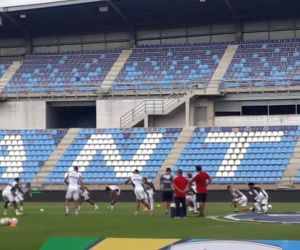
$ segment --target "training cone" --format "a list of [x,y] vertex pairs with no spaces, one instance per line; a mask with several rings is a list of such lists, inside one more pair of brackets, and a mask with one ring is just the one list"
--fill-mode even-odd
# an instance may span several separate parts
[[15,223],[10,223],[9,227],[14,228],[18,227],[17,226],[17,224]]

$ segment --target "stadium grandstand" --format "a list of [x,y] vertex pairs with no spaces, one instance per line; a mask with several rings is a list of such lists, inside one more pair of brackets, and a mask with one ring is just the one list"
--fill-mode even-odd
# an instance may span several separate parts
[[[195,166],[201,165],[212,179],[210,187],[212,201],[223,202],[229,200],[224,194],[228,185],[233,185],[244,190],[250,181],[264,187],[276,201],[299,202],[300,174],[300,2],[296,0],[255,0],[249,1],[227,0],[0,0],[0,190],[17,177],[24,183],[30,183],[35,193],[44,192],[43,196],[33,195],[34,202],[63,201],[62,194],[66,191],[65,178],[67,173],[78,167],[85,185],[96,195],[103,197],[108,185],[118,185],[123,191],[122,201],[133,201],[131,186],[124,184],[135,170],[152,181],[159,194],[161,177],[169,167],[174,174],[179,170],[196,174]],[[25,249],[37,249],[35,244]],[[152,249],[174,249],[161,247]]]

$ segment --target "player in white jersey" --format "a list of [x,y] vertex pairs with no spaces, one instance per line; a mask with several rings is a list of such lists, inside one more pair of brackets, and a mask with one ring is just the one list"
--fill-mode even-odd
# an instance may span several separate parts
[[65,174],[65,179],[64,181],[68,186],[65,198],[65,215],[68,215],[69,213],[69,202],[72,198],[74,200],[75,206],[75,215],[78,215],[79,213],[79,205],[80,189],[83,185],[81,174],[79,173],[78,168],[79,167],[75,166],[73,171],[71,171]]
[[251,183],[248,183],[249,190],[249,194],[253,197],[255,201],[254,205],[255,207],[252,212],[257,211],[257,213],[267,213],[270,208],[271,210],[272,206],[268,204],[269,197],[267,193],[263,188],[259,187],[257,187],[253,182],[249,182]]
[[148,202],[147,203],[148,198],[147,193],[144,187],[143,182],[143,177],[140,175],[138,170],[137,169],[133,171],[132,175],[125,183],[125,184],[129,184],[130,183],[133,185],[137,203],[136,208],[135,215],[138,215],[140,209],[140,205],[141,203],[145,205],[149,210],[151,215],[152,215],[152,211]]
[[15,214],[18,216],[23,214],[18,210],[18,207],[15,198],[16,192],[17,190],[21,192],[21,190],[19,190],[19,178],[15,178],[14,181],[10,182],[3,190],[2,192],[2,196],[4,201],[4,210],[3,215],[7,215],[7,209],[9,204],[12,204],[15,210]]
[[110,185],[108,186],[107,186],[105,190],[107,192],[109,203],[109,207],[108,205],[107,209],[112,211],[113,209],[114,211],[114,205],[116,204],[117,200],[120,195],[121,191],[119,187],[120,186],[114,185]]
[[145,177],[143,179],[143,183],[146,191],[148,195],[148,202],[150,205],[150,209],[153,210],[154,210],[154,202],[155,188],[153,182]]
[[21,191],[17,190],[16,189],[15,200],[19,205],[19,209],[22,213],[24,209],[23,207],[25,194],[26,195],[29,195],[27,196],[32,197],[31,188],[31,184],[29,183],[25,183],[18,186]]
[[234,210],[234,212],[238,212],[239,211],[237,207],[238,203],[241,207],[241,210],[244,211],[250,211],[251,209],[247,207],[247,204],[248,200],[246,196],[239,190],[235,188],[231,185],[228,185],[227,188],[227,190],[231,193],[232,197],[232,201],[231,206],[233,206]]
[[[91,200],[90,195],[90,193],[88,189],[86,188],[88,187],[82,186],[80,189],[80,197],[86,202],[90,204],[94,207],[95,210],[99,209],[99,207],[95,202]],[[80,210],[81,203],[82,203],[80,199],[79,201],[79,208]]]
[[193,176],[191,172],[188,172],[187,174],[187,178],[189,182],[189,190],[187,192],[186,201],[188,208],[189,206],[189,211],[193,211],[193,213],[197,214],[198,212],[198,205],[196,201],[196,192],[197,194],[196,186],[195,182],[192,182],[192,180]]

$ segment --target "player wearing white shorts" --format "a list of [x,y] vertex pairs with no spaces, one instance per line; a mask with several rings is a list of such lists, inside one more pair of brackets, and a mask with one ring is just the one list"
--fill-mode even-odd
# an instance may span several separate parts
[[189,211],[193,211],[193,213],[197,214],[198,212],[198,205],[196,201],[196,194],[197,192],[195,183],[192,182],[192,180],[193,176],[191,172],[188,172],[187,174],[187,178],[189,182],[189,190],[187,192],[186,201],[188,208],[189,206]]
[[79,167],[75,166],[73,171],[66,173],[64,182],[68,185],[68,187],[65,198],[65,215],[68,215],[69,213],[69,202],[72,198],[74,200],[75,206],[75,215],[78,215],[79,213],[79,205],[80,189],[83,185],[81,174],[79,173],[78,168]]
[[15,200],[19,205],[19,209],[22,213],[24,209],[23,207],[24,203],[24,198],[27,193],[29,197],[32,197],[31,188],[31,184],[29,183],[26,183],[19,185],[20,192],[19,190],[16,190],[15,196]]
[[15,214],[18,216],[23,214],[18,210],[18,207],[15,199],[15,195],[17,190],[21,192],[19,189],[19,178],[15,178],[14,181],[10,182],[3,190],[2,192],[2,196],[4,201],[4,210],[3,215],[7,215],[7,212],[8,204],[12,204],[15,210]]
[[133,185],[137,203],[136,208],[135,215],[138,215],[140,209],[140,205],[141,203],[145,205],[150,211],[150,214],[152,214],[152,209],[151,211],[150,206],[147,201],[148,199],[148,197],[143,184],[143,177],[140,175],[138,170],[137,169],[133,171],[132,175],[125,183],[125,184],[129,184],[130,183]]
[[150,205],[151,210],[154,210],[154,202],[155,188],[153,182],[145,177],[143,179],[143,183],[146,191],[147,193],[148,198],[148,202]]
[[[91,200],[89,190],[88,191],[87,187],[83,186],[80,189],[80,196],[83,200],[87,202],[93,206],[95,210],[99,209],[99,206],[95,204],[95,202]],[[80,206],[82,202],[80,200],[79,210],[80,208]]]
[[241,207],[241,210],[244,211],[250,211],[250,208],[247,207],[247,204],[248,200],[246,196],[239,190],[235,188],[234,189],[232,185],[228,185],[227,188],[227,190],[231,193],[232,197],[232,202],[231,204],[234,208],[234,212],[238,212],[239,211],[237,207],[238,203]]
[[269,197],[266,191],[262,188],[257,186],[252,182],[251,182],[249,183],[248,184],[249,190],[249,194],[254,198],[255,202],[254,204],[255,208],[255,209],[252,210],[255,211],[255,210],[259,213],[267,213],[270,208],[272,208],[272,206],[268,204]]
[[108,195],[109,205],[107,208],[107,209],[112,211],[113,209],[114,211],[114,205],[116,204],[117,200],[120,195],[121,191],[119,187],[120,186],[114,185],[110,185],[105,188],[107,189],[105,189]]

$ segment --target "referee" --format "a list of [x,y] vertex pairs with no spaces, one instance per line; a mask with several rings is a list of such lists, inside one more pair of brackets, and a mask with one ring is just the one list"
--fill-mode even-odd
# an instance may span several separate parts
[[162,192],[162,199],[164,203],[165,210],[165,214],[169,214],[170,212],[170,204],[173,200],[173,192],[172,187],[173,177],[171,174],[171,169],[169,168],[167,168],[165,174],[162,175],[160,179],[160,185]]

